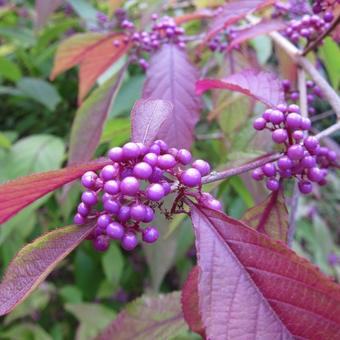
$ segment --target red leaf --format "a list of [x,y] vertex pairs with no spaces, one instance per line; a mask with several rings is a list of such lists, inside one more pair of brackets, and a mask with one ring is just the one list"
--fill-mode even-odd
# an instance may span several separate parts
[[275,3],[275,0],[234,0],[229,2],[224,5],[221,12],[215,19],[212,23],[209,31],[206,38],[205,37],[205,42],[210,39],[220,31],[225,28],[233,24],[243,18],[248,14],[265,7]]
[[179,25],[195,20],[200,20],[212,18],[214,16],[214,12],[208,9],[203,9],[196,12],[190,13],[189,13],[176,17],[175,20],[176,24]]
[[61,260],[65,258],[71,251],[77,247],[92,230],[95,227],[93,223],[85,226],[68,226],[63,228],[59,228],[48,233],[40,237],[20,250],[16,256],[9,265],[0,285],[0,316],[9,312],[20,303],[42,282]]
[[162,294],[155,296],[144,296],[130,303],[104,331],[96,340],[143,340],[148,339],[152,340],[163,339],[171,339],[183,331],[187,330],[181,309],[179,292],[175,292],[168,294]]
[[147,73],[147,79],[144,85],[142,98],[147,99],[161,99],[170,101],[173,105],[173,113],[164,123],[157,137],[166,141],[172,147],[180,147],[190,148],[193,138],[193,131],[199,117],[200,99],[195,93],[195,83],[198,78],[198,73],[195,67],[190,63],[185,52],[181,50],[176,46],[168,44],[162,47],[150,60],[150,66]]
[[288,211],[285,202],[283,191],[279,190],[272,193],[261,203],[247,210],[242,219],[247,225],[268,236],[276,240],[280,240],[287,244],[288,222]]
[[72,127],[70,141],[68,165],[73,165],[78,163],[87,161],[91,159],[98,145],[102,132],[104,124],[114,102],[123,80],[127,66],[127,63],[113,79],[108,80],[104,85],[95,90],[77,111]]
[[286,23],[282,21],[274,20],[270,20],[266,21],[262,21],[248,28],[238,31],[236,36],[231,42],[228,46],[228,52],[236,46],[243,42],[253,38],[259,35],[261,35],[274,31],[280,30],[286,27]]
[[146,145],[150,145],[154,141],[166,119],[170,117],[173,109],[173,105],[169,101],[161,100],[142,100],[137,101],[134,106],[131,113],[131,119],[132,125],[131,129],[132,139],[135,142],[141,142]]
[[192,331],[198,333],[205,339],[205,333],[200,313],[199,308],[198,284],[199,276],[199,267],[195,266],[191,271],[182,289],[182,293],[181,297],[182,307],[184,318],[187,323]]
[[89,170],[96,170],[102,168],[109,161],[101,160],[83,164],[76,166],[53,171],[45,172],[19,178],[0,185],[0,195],[1,199],[0,204],[0,224],[4,222],[31,203],[50,192],[80,177],[85,172]]
[[275,106],[280,103],[284,103],[284,95],[280,81],[275,75],[266,71],[248,69],[241,72],[233,74],[223,79],[203,79],[196,82],[196,90],[199,95],[210,89],[216,89],[216,88],[239,92],[258,100],[269,106]]
[[36,18],[36,23],[37,27],[41,27],[45,25],[47,21],[49,16],[63,3],[63,0],[36,0],[35,4]]
[[208,338],[217,339],[338,339],[340,335],[340,286],[333,282],[306,260],[299,257],[281,242],[272,240],[248,227],[244,224],[221,213],[207,208],[192,206],[191,215],[195,230],[198,255],[198,264],[201,270],[198,288],[201,314]]

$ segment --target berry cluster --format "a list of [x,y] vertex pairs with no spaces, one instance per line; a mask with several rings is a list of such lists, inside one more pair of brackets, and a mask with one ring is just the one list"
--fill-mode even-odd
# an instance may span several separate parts
[[[182,198],[187,195],[192,196],[201,203],[213,209],[221,209],[221,203],[207,193],[201,193],[201,178],[210,173],[210,165],[206,161],[200,160],[192,161],[191,153],[185,149],[169,148],[164,141],[158,140],[148,147],[141,143],[128,142],[122,147],[115,147],[109,150],[108,156],[111,160],[111,164],[104,166],[98,174],[92,171],[87,172],[82,176],[81,183],[87,189],[82,194],[74,220],[74,224],[81,225],[90,219],[96,218],[96,227],[91,236],[95,250],[104,251],[108,248],[110,239],[120,240],[122,247],[127,250],[132,250],[138,245],[137,233],[141,233],[144,243],[154,243],[160,235],[154,226],[141,227],[142,222],[148,224],[153,221],[156,207],[168,218],[173,214],[179,212],[183,203]],[[162,208],[162,199],[172,191],[178,193],[170,212]]]
[[332,22],[334,18],[333,14],[330,12],[326,12],[323,18],[322,18],[317,15],[311,15],[305,14],[301,19],[297,20],[290,20],[288,27],[284,30],[283,34],[293,42],[297,44],[301,38],[306,40],[307,45],[316,39],[321,35],[329,28],[330,22]]
[[230,42],[231,41],[236,37],[236,33],[234,28],[231,28],[233,27],[223,30],[217,34],[214,38],[210,40],[208,44],[208,48],[213,52],[221,52],[221,53],[225,52]]
[[274,109],[268,109],[263,113],[262,117],[256,119],[253,123],[253,127],[258,131],[267,129],[272,132],[272,139],[275,143],[284,146],[284,154],[276,163],[267,163],[260,168],[255,169],[252,174],[253,180],[261,180],[267,177],[266,185],[269,190],[274,191],[278,190],[280,186],[280,179],[289,178],[294,177],[298,179],[298,186],[301,193],[306,194],[312,192],[312,181],[321,185],[326,184],[326,176],[328,172],[327,168],[336,165],[336,153],[325,147],[321,147],[318,141],[315,137],[306,135],[304,131],[308,131],[311,126],[311,121],[307,118],[301,116],[299,107],[294,104],[288,106],[285,104],[280,104]]
[[[322,94],[321,90],[313,81],[309,80],[306,83],[307,91],[307,95],[308,111],[310,115],[314,115],[316,112],[315,108],[313,106],[315,102],[316,98],[322,99]],[[282,85],[285,96],[285,100],[288,101],[295,103],[299,100],[300,95],[298,90],[294,90],[292,87],[291,82],[287,79],[286,79],[282,81]]]
[[334,9],[337,4],[340,4],[340,0],[315,0],[312,8],[314,14],[318,14],[323,13],[324,17],[333,17],[331,10],[335,10]]

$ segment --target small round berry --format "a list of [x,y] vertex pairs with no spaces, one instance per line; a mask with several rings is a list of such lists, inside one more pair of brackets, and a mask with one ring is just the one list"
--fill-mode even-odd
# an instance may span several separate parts
[[273,110],[270,116],[270,121],[274,124],[279,124],[283,122],[284,120],[284,115],[281,111],[277,110]]
[[281,170],[280,168],[279,173],[282,178],[288,178],[292,177],[292,171],[289,169],[285,170]]
[[286,79],[282,81],[282,85],[284,89],[285,92],[286,90],[286,92],[290,90],[291,84],[290,80]]
[[190,163],[192,159],[192,155],[191,155],[190,151],[189,151],[185,149],[179,149],[176,157],[179,162],[184,165],[186,165]]
[[95,186],[97,177],[98,177],[96,173],[92,171],[87,171],[89,172],[86,172],[82,175],[81,182],[84,187],[90,189],[94,187]]
[[115,147],[111,149],[110,149],[108,153],[108,157],[113,161],[115,162],[119,162],[123,160],[123,149],[120,147]]
[[108,237],[104,236],[105,235],[101,235],[99,236],[93,240],[93,245],[96,250],[102,252],[106,251],[109,247],[109,241]]
[[178,149],[176,148],[169,148],[168,151],[168,153],[175,157],[176,158],[178,153]]
[[299,141],[303,139],[304,135],[304,134],[301,130],[297,130],[292,133],[292,138],[293,136],[294,140]]
[[293,163],[291,159],[286,156],[282,156],[277,162],[279,169],[283,170],[287,170],[292,168],[293,167]]
[[160,147],[160,148],[162,152],[167,152],[168,150],[168,146],[166,142],[162,140],[157,140],[153,143],[156,144]]
[[148,243],[152,243],[156,242],[159,237],[159,233],[157,229],[153,227],[148,227],[143,230],[142,238],[144,242]]
[[170,186],[169,182],[165,181],[163,181],[159,184],[161,184],[164,190],[165,196],[169,194],[171,191],[171,184]]
[[303,194],[309,194],[312,190],[312,183],[308,181],[300,181],[298,184],[299,191]]
[[162,199],[165,195],[164,189],[162,185],[158,183],[152,183],[154,184],[150,184],[146,189],[146,197],[151,200],[154,201],[158,201]]
[[85,217],[79,213],[75,214],[75,215],[73,220],[74,224],[79,225],[83,225],[85,222]]
[[152,208],[148,206],[145,206],[145,216],[143,220],[144,223],[148,223],[152,221],[154,218],[154,212]]
[[87,205],[91,206],[96,204],[98,200],[97,195],[94,191],[85,191],[84,193],[83,191],[81,198],[82,202],[86,204]]
[[265,119],[261,117],[256,119],[255,119],[253,123],[253,125],[254,129],[259,131],[264,129],[266,127],[266,123],[267,123]]
[[325,12],[324,17],[323,17],[325,22],[328,23],[332,21],[333,21],[334,17],[333,13],[331,12]]
[[305,156],[301,161],[301,165],[305,168],[312,168],[316,166],[316,162],[315,157],[311,156]]
[[90,206],[89,208],[84,202],[82,202],[78,205],[77,210],[77,212],[81,215],[85,217],[89,214],[90,210]]
[[128,221],[130,218],[130,207],[126,206],[122,206],[119,211],[117,217],[119,221],[123,223]]
[[99,228],[103,229],[107,227],[107,226],[111,221],[111,219],[109,215],[105,214],[101,215],[100,215],[97,220],[97,224]]
[[120,187],[118,182],[115,180],[109,180],[109,181],[105,183],[104,187],[104,191],[109,194],[111,195],[115,195],[116,194],[120,191]]
[[147,153],[148,153],[149,150],[147,146],[146,146],[142,143],[136,143],[138,146],[140,150],[140,155],[143,156]]
[[146,211],[145,207],[143,204],[139,204],[135,203],[130,208],[130,217],[136,221],[143,221],[145,217]]
[[125,160],[129,160],[137,158],[140,154],[140,150],[139,146],[135,143],[131,142],[127,142],[123,147],[123,159]]
[[[299,98],[299,93],[297,92],[292,92],[290,95],[290,99],[293,101],[297,101]],[[298,41],[298,35],[296,35],[297,39]]]
[[[270,122],[271,120],[271,115],[273,111],[273,109],[268,109],[262,114],[262,118],[266,120],[264,121]],[[255,126],[254,128],[256,129]]]
[[308,131],[311,127],[311,123],[310,119],[306,117],[302,117],[301,120],[300,127],[303,131],[304,130]]
[[201,174],[197,169],[193,168],[189,168],[182,173],[180,177],[180,182],[185,185],[189,187],[193,187],[197,186],[201,184]]
[[153,171],[151,165],[146,162],[142,162],[138,163],[134,166],[133,171],[134,176],[135,176],[140,179],[148,179],[151,175]]
[[288,111],[292,113],[300,113],[300,109],[298,105],[294,104],[290,104],[288,107]]
[[259,168],[255,169],[252,173],[252,178],[257,181],[259,181],[263,179],[264,175],[261,168]]
[[116,214],[118,213],[120,209],[120,205],[118,201],[111,199],[107,199],[103,204],[104,210],[112,214]]
[[102,197],[102,202],[104,202],[109,199],[112,199],[113,197],[113,196],[107,193],[104,193]]
[[316,138],[312,136],[308,136],[304,141],[304,145],[309,152],[313,152],[314,151],[319,147],[319,143],[317,139]]
[[103,187],[104,182],[103,181],[101,178],[97,178],[96,181],[95,185],[93,189],[94,190],[102,189]]
[[287,131],[284,129],[277,129],[273,131],[272,136],[272,140],[276,143],[281,144],[279,143],[283,143],[287,140],[288,136]]
[[133,169],[129,168],[124,168],[120,175],[121,179],[123,179],[130,176],[133,176]]
[[111,165],[107,165],[102,169],[100,173],[100,177],[105,181],[106,181],[110,180],[114,178],[118,175],[119,171],[119,170],[118,166]]
[[157,154],[153,153],[148,153],[144,156],[143,160],[144,162],[149,164],[152,167],[156,166],[158,158]]
[[267,189],[271,191],[275,191],[279,189],[280,183],[279,185],[279,181],[274,178],[269,178],[268,180],[267,178],[266,185]]
[[319,182],[325,177],[323,172],[318,167],[314,167],[309,169],[307,175],[308,179],[312,181],[313,182]]
[[152,144],[149,149],[149,152],[154,153],[157,155],[160,155],[161,151],[160,146],[156,144]]
[[221,211],[222,209],[222,205],[220,201],[216,199],[208,199],[210,200],[205,200],[204,203],[208,208],[215,210]]
[[134,249],[138,244],[138,240],[136,235],[132,232],[126,232],[123,236],[121,240],[121,245],[125,250],[130,251]]
[[334,151],[333,150],[329,150],[327,156],[328,160],[331,162],[336,162],[337,158],[337,153]]
[[286,124],[288,128],[293,130],[295,129],[299,129],[300,127],[301,121],[301,117],[298,113],[292,112],[294,113],[289,113],[286,118]]
[[199,160],[195,160],[192,164],[192,167],[196,169],[200,172],[201,176],[205,176],[209,174],[211,170],[209,163],[203,160],[197,159]]
[[304,154],[304,149],[301,145],[297,144],[293,145],[291,145],[288,149],[287,153],[288,157],[292,160],[299,160],[303,158]]
[[124,194],[131,196],[134,196],[139,190],[140,185],[138,180],[134,177],[130,176],[128,176],[121,181],[120,186],[120,191]]
[[328,153],[328,148],[326,147],[320,147],[318,150],[317,155],[319,156],[323,156],[327,157]]
[[150,179],[148,179],[150,183],[157,183],[161,181],[163,177],[163,172],[160,168],[156,167],[155,167],[152,174],[149,178]]
[[124,233],[124,228],[121,223],[116,222],[112,222],[106,226],[106,234],[111,238],[116,240],[120,240],[123,237]]
[[276,109],[284,113],[286,112],[288,108],[286,104],[282,103],[280,104],[278,104],[276,108],[278,108]]
[[176,164],[177,163],[174,157],[175,156],[173,156],[169,154],[164,154],[159,156],[158,155],[158,159],[157,163],[158,167],[165,170],[165,169],[169,169],[173,168]]
[[263,168],[261,168],[264,175],[268,177],[274,177],[276,174],[276,168],[274,164],[272,163],[266,163],[266,164],[261,167]]

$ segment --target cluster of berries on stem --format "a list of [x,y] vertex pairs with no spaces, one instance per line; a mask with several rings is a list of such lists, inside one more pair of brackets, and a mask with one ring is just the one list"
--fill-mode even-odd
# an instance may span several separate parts
[[252,126],[259,131],[266,129],[270,130],[272,134],[272,140],[277,144],[283,146],[283,156],[274,163],[267,163],[260,168],[255,169],[252,174],[252,178],[258,181],[266,178],[266,185],[269,190],[274,191],[280,189],[280,183],[283,179],[295,177],[298,181],[298,185],[299,189],[302,194],[309,194],[312,190],[312,182],[322,185],[326,184],[326,178],[329,167],[336,166],[336,153],[333,151],[321,146],[316,138],[312,136],[308,136],[306,132],[311,128],[311,119],[301,116],[299,106],[293,104],[289,105],[283,104],[279,104],[275,109],[267,109],[260,118],[255,119]]
[[[159,233],[156,227],[149,224],[154,220],[156,208],[168,218],[176,213],[183,212],[183,197],[191,196],[206,206],[215,209],[221,210],[221,203],[209,194],[201,192],[202,177],[210,173],[210,164],[203,160],[196,160],[192,162],[192,155],[188,150],[184,149],[169,148],[163,140],[158,140],[149,146],[139,143],[128,142],[122,147],[113,147],[108,153],[111,164],[105,165],[98,174],[92,171],[87,171],[82,177],[81,182],[86,191],[82,192],[81,200],[74,218],[74,224],[83,225],[88,221],[96,219],[96,226],[90,237],[96,250],[105,251],[109,246],[110,240],[119,240],[124,250],[132,250],[137,246],[138,242],[137,234],[141,234],[142,240],[147,243],[153,243],[158,239]],[[173,191],[177,196],[170,211],[164,210],[162,200]]]

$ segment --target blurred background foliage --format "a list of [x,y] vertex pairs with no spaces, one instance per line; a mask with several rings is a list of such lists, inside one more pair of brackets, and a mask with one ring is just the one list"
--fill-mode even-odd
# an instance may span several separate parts
[[[49,77],[56,48],[61,41],[73,33],[87,31],[97,11],[110,12],[120,1],[101,1],[73,0],[63,4],[41,27],[37,27],[34,1],[0,1],[0,182],[37,172],[52,170],[64,166],[66,161],[70,131],[77,109],[77,69],[72,69],[50,82]],[[104,255],[93,251],[90,243],[86,241],[64,261],[32,295],[29,299],[0,321],[0,339],[55,339],[91,339],[112,320],[125,304],[146,292],[168,292],[180,289],[195,261],[194,238],[188,219],[178,215],[173,221],[158,220],[163,238],[155,244],[127,253],[113,243]],[[269,142],[263,135],[258,139],[252,131],[250,117],[262,111],[262,107],[249,102],[246,97],[216,90],[212,95],[204,97],[207,109],[196,129],[196,141],[192,148],[195,156],[208,160],[218,169],[242,162],[267,151]],[[321,188],[310,197],[299,199],[296,224],[297,230],[294,248],[299,254],[311,260],[325,272],[340,280],[339,254],[340,180],[334,173],[328,186]],[[75,185],[65,198],[60,191],[42,198],[28,207],[0,228],[0,276],[9,262],[22,246],[48,230],[70,223],[81,189]],[[103,155],[110,146],[122,144],[129,139],[130,128],[129,113],[135,101],[139,98],[145,76],[135,65],[130,67],[105,125],[97,155]],[[224,203],[224,212],[239,219],[247,208],[263,200],[267,194],[261,184],[251,182],[247,174],[208,186]],[[292,67],[279,49],[275,50],[269,38],[263,36],[252,40],[247,51],[255,62],[269,69],[279,69],[283,78],[287,70]],[[320,54],[326,75],[332,75],[330,80],[336,88],[340,78],[335,76],[340,58],[339,50],[331,41],[327,41]],[[223,76],[228,68],[228,59],[205,51],[200,62],[201,67],[214,58],[214,72]],[[140,13],[141,9],[149,8],[157,10],[163,2],[151,0],[147,1],[121,1],[122,5],[133,13]],[[203,22],[186,23],[186,31],[193,35],[205,27]],[[318,120],[316,115],[314,128],[321,129],[334,122],[334,116]],[[329,108],[326,103],[320,101],[317,105],[317,114],[324,114]],[[212,4],[207,1],[193,1],[188,10]],[[339,152],[338,135],[327,141]],[[184,331],[178,339],[194,339],[195,336]],[[184,9],[170,8],[169,14],[180,15]],[[249,58],[243,62],[240,55],[237,68],[249,64]],[[287,187],[288,204],[293,188]]]

